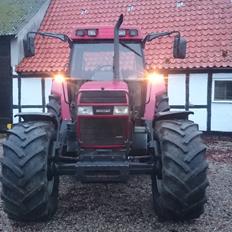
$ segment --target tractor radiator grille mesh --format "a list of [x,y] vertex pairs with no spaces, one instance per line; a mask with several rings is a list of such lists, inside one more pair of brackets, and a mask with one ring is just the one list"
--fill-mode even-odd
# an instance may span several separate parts
[[119,145],[123,145],[125,141],[126,127],[126,123],[128,122],[124,119],[119,119],[93,118],[81,118],[79,122],[80,132],[80,138],[82,145],[97,146]]
[[86,91],[81,93],[80,102],[81,103],[126,103],[127,101],[126,97],[126,93],[122,91]]

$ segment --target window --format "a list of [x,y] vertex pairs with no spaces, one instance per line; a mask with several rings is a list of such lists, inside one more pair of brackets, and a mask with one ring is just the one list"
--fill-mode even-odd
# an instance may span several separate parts
[[[113,41],[99,41],[101,42],[83,43],[78,43],[74,44],[73,49],[70,74],[74,77],[81,79],[98,80],[113,80],[113,66],[114,46]],[[144,68],[141,43],[124,42],[119,44],[119,69],[120,78],[125,79],[135,79],[143,77],[143,66]]]
[[214,101],[232,101],[232,80],[215,80],[214,83]]

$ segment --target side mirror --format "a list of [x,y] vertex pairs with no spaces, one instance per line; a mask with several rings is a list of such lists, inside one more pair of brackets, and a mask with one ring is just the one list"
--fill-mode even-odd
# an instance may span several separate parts
[[26,38],[23,40],[24,52],[25,57],[31,57],[35,55],[35,41],[34,43],[35,38],[35,34],[29,33],[28,33]]
[[173,57],[175,58],[184,59],[186,56],[186,52],[187,42],[184,38],[179,36],[175,36],[174,40],[173,49]]

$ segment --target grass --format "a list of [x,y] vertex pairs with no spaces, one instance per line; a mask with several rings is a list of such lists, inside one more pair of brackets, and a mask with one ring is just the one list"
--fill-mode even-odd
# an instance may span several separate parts
[[24,21],[27,20],[30,15],[33,15],[46,0],[0,0],[0,35],[7,34],[15,34]]

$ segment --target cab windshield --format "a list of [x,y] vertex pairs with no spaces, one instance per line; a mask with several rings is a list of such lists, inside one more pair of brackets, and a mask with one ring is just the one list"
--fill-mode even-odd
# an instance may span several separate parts
[[[72,60],[71,59],[70,76],[78,79],[97,80],[113,80],[113,64],[114,46],[113,42],[109,43],[105,42],[104,43],[90,43],[86,44],[79,43],[73,45]],[[139,43],[120,42],[119,48],[120,66],[119,74],[121,79],[137,79],[143,77],[143,70],[144,66],[143,59],[141,44]]]

